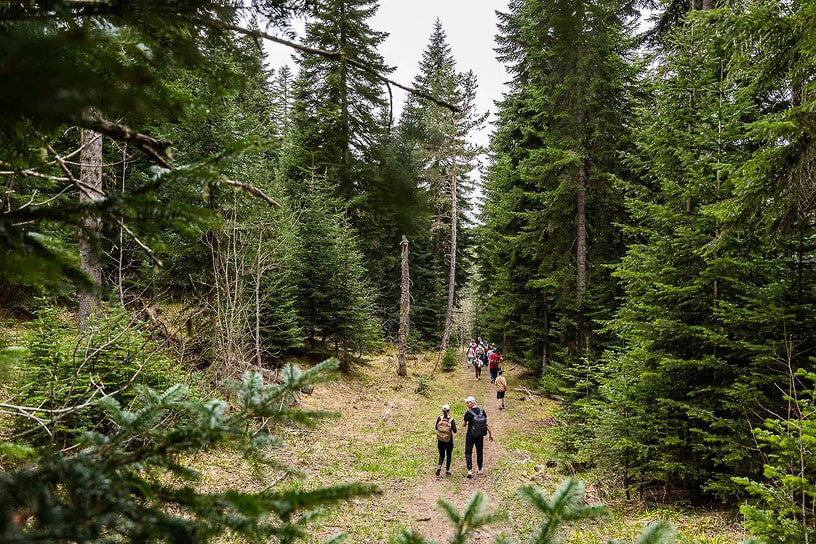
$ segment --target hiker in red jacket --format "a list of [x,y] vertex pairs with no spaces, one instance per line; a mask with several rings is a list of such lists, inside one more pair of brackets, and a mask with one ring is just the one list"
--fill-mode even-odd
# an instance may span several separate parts
[[502,359],[496,350],[495,345],[492,345],[492,351],[488,358],[488,362],[490,377],[490,382],[494,384],[497,377],[501,359]]

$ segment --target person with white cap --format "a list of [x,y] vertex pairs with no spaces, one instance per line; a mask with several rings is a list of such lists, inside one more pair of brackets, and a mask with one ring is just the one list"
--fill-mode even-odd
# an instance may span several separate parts
[[451,476],[450,468],[453,448],[454,444],[453,440],[453,436],[457,431],[455,420],[450,415],[450,406],[446,404],[442,406],[442,415],[437,418],[435,428],[437,433],[439,457],[438,464],[435,474],[439,476],[441,472],[443,460],[446,461],[446,476]]
[[487,433],[490,441],[493,441],[492,431],[487,422],[487,415],[485,411],[477,405],[476,399],[470,396],[465,399],[468,409],[465,413],[464,418],[464,424],[467,429],[466,434],[465,457],[467,468],[467,478],[473,478],[472,467],[472,453],[474,446],[476,447],[478,474],[482,474],[483,470],[483,453],[484,437]]

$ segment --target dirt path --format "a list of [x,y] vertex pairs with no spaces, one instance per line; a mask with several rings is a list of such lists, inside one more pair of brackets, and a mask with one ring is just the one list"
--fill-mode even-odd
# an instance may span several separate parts
[[[538,422],[551,412],[553,404],[542,400],[531,401],[512,389],[520,384],[522,369],[505,368],[509,389],[505,411],[497,410],[496,390],[485,368],[480,381],[475,381],[473,369],[467,369],[463,356],[461,367],[453,372],[433,372],[435,355],[416,356],[409,364],[409,378],[398,378],[395,372],[396,358],[390,352],[356,368],[352,375],[340,375],[335,381],[318,386],[312,396],[304,399],[303,408],[339,411],[343,417],[322,424],[313,430],[301,430],[289,439],[294,464],[306,474],[302,487],[336,484],[342,482],[364,482],[376,485],[382,491],[379,495],[354,501],[322,518],[315,543],[342,530],[352,536],[352,542],[387,542],[404,529],[413,530],[426,537],[443,543],[453,529],[436,502],[444,498],[461,511],[476,491],[484,493],[491,511],[517,512],[516,519],[491,527],[475,539],[486,541],[502,528],[519,526],[518,519],[526,515],[515,493],[519,485],[549,481],[532,468],[542,462],[526,454],[527,438],[539,431]],[[463,415],[466,409],[464,398],[474,396],[486,413],[496,441],[485,440],[484,474],[465,479]],[[434,475],[438,457],[434,424],[443,404],[449,404],[460,429],[455,438],[450,477]]]
[[[456,436],[451,469],[454,476],[446,477],[443,472],[439,478],[433,475],[423,478],[420,484],[412,488],[406,498],[407,518],[423,522],[414,526],[424,537],[443,542],[451,532],[451,525],[436,502],[440,499],[445,499],[462,511],[475,492],[482,492],[486,496],[488,504],[495,505],[499,503],[498,491],[495,484],[501,475],[497,475],[497,467],[502,460],[507,461],[513,456],[506,446],[508,429],[513,426],[511,411],[498,409],[499,402],[496,398],[496,387],[491,384],[488,369],[484,368],[480,380],[475,380],[473,368],[467,368],[466,359],[462,357],[461,368],[455,372],[441,375],[445,381],[444,387],[457,401],[473,395],[488,415],[488,423],[495,438],[492,442],[485,436],[483,475],[478,475],[476,468],[476,452],[473,450],[473,479],[464,478],[466,468],[464,456],[465,440],[464,436],[463,413],[454,414],[459,431]],[[495,529],[490,528],[478,536],[477,540],[490,540]],[[449,480],[456,476],[454,482]]]

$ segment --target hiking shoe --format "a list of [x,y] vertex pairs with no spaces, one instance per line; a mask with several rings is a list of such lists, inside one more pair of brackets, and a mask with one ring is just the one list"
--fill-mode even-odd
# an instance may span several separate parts
[[482,475],[483,474],[483,470],[481,469],[479,469],[478,472],[479,475]]
[[452,475],[451,471],[447,470],[445,474],[446,476],[450,476]]
[[466,476],[468,479],[472,479],[473,477],[472,471],[468,471]]
[[441,472],[441,467],[440,467],[436,469],[435,474],[437,476],[439,476]]

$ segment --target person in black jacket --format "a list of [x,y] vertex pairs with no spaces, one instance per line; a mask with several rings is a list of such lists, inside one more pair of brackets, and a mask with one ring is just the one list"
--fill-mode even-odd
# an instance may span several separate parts
[[455,420],[450,415],[450,408],[447,404],[442,406],[442,415],[437,418],[435,426],[437,433],[439,458],[438,463],[438,467],[435,473],[438,477],[441,472],[443,460],[446,460],[446,477],[451,475],[450,469],[452,453],[454,444],[453,439],[454,435],[457,431]]
[[[465,456],[467,468],[467,478],[472,478],[472,455],[473,447],[476,446],[478,474],[482,474],[483,468],[483,456],[484,434],[480,434],[474,427],[476,418],[483,415],[486,421],[487,414],[483,409],[477,406],[476,399],[472,396],[465,399],[468,409],[465,413],[464,418],[464,424],[467,428],[466,435],[466,439]],[[484,433],[488,435],[490,441],[493,441],[492,430],[485,420],[484,425]]]

